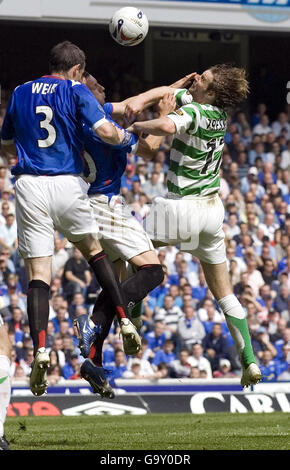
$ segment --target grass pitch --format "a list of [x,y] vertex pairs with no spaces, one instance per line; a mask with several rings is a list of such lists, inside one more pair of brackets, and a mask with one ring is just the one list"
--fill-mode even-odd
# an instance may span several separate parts
[[5,424],[5,434],[10,443],[11,450],[162,450],[289,450],[290,444],[290,413],[275,412],[271,414],[249,414],[211,413],[203,415],[181,414],[150,414],[142,416],[125,415],[121,416],[110,416],[106,415],[70,417],[61,416],[57,417],[8,417]]

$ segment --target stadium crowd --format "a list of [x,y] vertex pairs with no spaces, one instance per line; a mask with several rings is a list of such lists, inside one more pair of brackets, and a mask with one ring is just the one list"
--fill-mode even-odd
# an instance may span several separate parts
[[[282,111],[270,122],[269,111],[264,103],[260,103],[255,113],[250,115],[241,110],[229,119],[222,164],[220,196],[226,209],[224,226],[228,266],[235,293],[245,309],[255,354],[263,375],[263,381],[290,380],[290,207],[289,182],[290,160],[290,108]],[[165,273],[164,282],[148,295],[142,303],[142,349],[135,357],[126,357],[123,350],[117,322],[113,324],[104,348],[104,367],[110,370],[111,379],[206,378],[240,377],[241,365],[224,317],[207,286],[199,261],[176,247],[158,248],[158,256]],[[69,379],[79,379],[82,360],[72,321],[79,315],[91,312],[100,288],[80,252],[56,231],[47,341],[51,362],[48,377],[50,385]],[[5,155],[1,150],[0,164],[0,312],[6,324],[13,347],[11,373],[14,381],[29,379],[33,357],[33,351],[26,310],[27,281],[23,262],[17,251],[17,231],[13,188],[14,180],[10,170],[17,158],[13,155]],[[165,137],[154,161],[146,162],[136,155],[128,155],[128,164],[122,180],[122,194],[140,224],[150,210],[150,203],[155,196],[166,196],[166,176],[169,166],[170,139]],[[113,90],[112,101],[138,93],[139,82],[134,81],[134,74],[128,73],[124,79],[127,89]],[[0,129],[9,93],[3,92],[0,114]],[[155,109],[143,111],[136,119],[145,120],[155,116]],[[122,120],[118,122],[126,127],[128,123]]]

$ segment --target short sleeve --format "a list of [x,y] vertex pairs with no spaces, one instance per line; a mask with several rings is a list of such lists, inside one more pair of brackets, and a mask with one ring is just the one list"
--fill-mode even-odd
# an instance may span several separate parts
[[105,114],[111,115],[113,111],[113,107],[112,103],[108,102],[106,102],[103,106],[103,107]]
[[107,122],[105,112],[103,108],[88,88],[84,85],[78,82],[74,82],[72,87],[74,100],[75,100],[76,108],[79,114],[82,121],[94,130],[98,128],[101,125]]
[[14,143],[14,136],[15,134],[13,122],[13,112],[14,102],[15,98],[13,93],[9,101],[8,105],[4,119],[1,131],[1,143],[4,145],[9,145]]
[[176,89],[174,93],[176,100],[176,102],[179,107],[190,103],[193,101],[193,97],[192,96],[187,89]]
[[175,123],[176,127],[176,134],[184,134],[190,127],[194,134],[198,126],[199,120],[199,112],[196,106],[192,105],[186,105],[188,106],[183,106],[175,111],[166,116],[171,119]]

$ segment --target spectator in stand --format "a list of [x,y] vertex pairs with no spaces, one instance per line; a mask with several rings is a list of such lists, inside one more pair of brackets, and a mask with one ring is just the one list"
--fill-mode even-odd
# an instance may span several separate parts
[[275,223],[274,222],[274,213],[270,212],[271,213],[267,213],[265,217],[264,222],[259,225],[259,227],[263,230],[264,236],[268,236],[271,243],[274,241],[274,236],[275,232],[279,227],[279,225]]
[[209,361],[211,365],[212,371],[218,370],[220,359],[228,359],[228,347],[227,342],[222,333],[222,327],[220,323],[215,323],[212,329],[212,331],[205,336],[202,342],[202,345],[204,349],[204,355]]
[[271,285],[272,282],[276,279],[276,275],[273,273],[275,272],[274,269],[275,269],[273,260],[271,258],[267,258],[264,263],[261,267],[260,270],[265,284]]
[[284,284],[285,285],[282,284],[278,293],[274,301],[274,305],[273,306],[282,316],[285,311],[285,316],[287,315],[287,311],[289,314],[290,306],[290,296],[288,286]]
[[233,378],[236,376],[235,375],[231,370],[231,362],[227,359],[221,359],[219,363],[219,369],[213,372],[213,377],[216,378]]
[[160,349],[161,349],[166,339],[165,330],[165,325],[161,322],[163,321],[157,321],[154,325],[154,330],[152,331],[147,332],[144,336],[148,343],[148,345],[149,349],[153,351],[155,353]]
[[270,339],[272,344],[276,344],[274,343],[279,340],[283,340],[285,331],[287,328],[287,322],[283,317],[282,319],[278,313],[278,319],[275,331],[271,334],[270,335]]
[[235,236],[240,234],[241,232],[240,228],[238,224],[238,218],[236,214],[232,214],[228,217],[228,221],[225,226],[225,233],[227,238],[231,239]]
[[123,377],[123,373],[127,372],[127,363],[125,354],[123,350],[121,349],[116,349],[115,354],[115,363],[113,367],[111,368],[109,377],[111,378],[109,379],[115,379]]
[[154,367],[155,365],[154,369],[156,372],[158,364],[162,362],[166,364],[170,364],[172,361],[176,360],[176,355],[174,352],[174,348],[175,346],[173,341],[169,339],[167,339],[164,343],[162,347],[163,348],[158,351],[157,351],[153,359],[152,364]]
[[49,318],[50,320],[56,317],[58,309],[62,306],[64,305],[64,298],[63,296],[59,294],[54,294],[50,300],[50,311]]
[[47,373],[47,379],[50,386],[54,386],[59,383],[64,381],[65,380],[63,376],[62,375],[62,370],[60,366],[58,365],[54,365],[50,367],[49,366]]
[[69,258],[69,255],[65,248],[66,239],[61,239],[57,233],[55,235],[54,253],[52,257],[52,276],[53,278],[57,276],[60,277],[63,275],[63,269],[65,265]]
[[[64,366],[66,361],[65,359],[65,355],[62,349],[63,349],[63,341],[61,337],[60,333],[55,333],[53,342],[52,349],[56,350],[58,355],[60,368]],[[48,352],[50,352],[49,349]]]
[[151,202],[153,198],[159,196],[164,197],[166,194],[166,189],[164,185],[164,184],[159,181],[160,177],[159,173],[155,171],[154,171],[151,176],[150,180],[146,181],[142,186],[142,190],[146,195],[149,201],[150,202]]
[[195,272],[193,272],[189,271],[188,264],[184,259],[183,259],[176,263],[176,273],[172,274],[169,276],[169,280],[170,284],[172,284],[179,285],[180,279],[184,277],[187,278],[188,281],[192,287],[196,286],[198,283],[198,278]]
[[277,351],[273,345],[270,341],[269,335],[266,327],[261,326],[257,330],[255,334],[252,338],[252,345],[255,355],[259,361],[263,356],[263,352],[267,350],[270,351],[272,358],[276,356],[277,356]]
[[51,349],[49,353],[50,363],[50,367],[52,367],[56,365],[60,366],[59,365],[59,359],[58,352],[56,350],[52,349]]
[[26,376],[29,376],[31,372],[33,360],[34,360],[33,352],[33,348],[29,348],[28,350],[27,348],[24,358],[23,358],[19,360],[19,364],[22,368],[23,369]]
[[54,325],[50,319],[48,322],[48,323],[46,335],[46,347],[47,349],[51,349],[53,347],[54,337],[55,332]]
[[250,255],[247,261],[248,282],[248,283],[251,287],[253,290],[255,297],[257,297],[259,292],[260,287],[264,285],[265,283],[261,274],[257,269],[257,262],[255,256]]
[[189,356],[188,360],[189,364],[193,367],[197,367],[201,372],[202,370],[206,372],[206,378],[211,380],[212,376],[212,372],[211,365],[209,361],[204,355],[204,351],[202,346],[203,345],[198,342],[192,345],[192,354]]
[[77,367],[79,364],[79,358],[77,354],[76,353],[72,353],[69,358],[69,359],[62,368],[62,374],[65,379],[70,379],[70,377],[74,375],[78,369]]
[[178,343],[180,344],[181,348],[191,350],[193,344],[197,342],[202,340],[206,334],[205,329],[202,323],[198,318],[196,312],[192,306],[188,306],[183,309],[185,315],[179,320],[177,332],[178,336]]
[[274,358],[275,356],[275,359],[281,360],[283,355],[282,350],[284,345],[285,346],[290,346],[290,329],[288,326],[283,333],[283,335],[281,339],[277,339],[274,343],[273,349],[274,348],[276,352],[276,356],[274,353],[273,356]]
[[198,317],[202,323],[209,320],[209,316],[208,313],[209,311],[213,312],[210,315],[211,320],[209,321],[212,321],[220,323],[223,319],[221,315],[217,309],[216,308],[215,304],[212,299],[213,298],[205,298],[203,302],[202,301],[201,306],[198,310]]
[[259,365],[262,375],[262,382],[271,382],[276,381],[278,374],[278,369],[277,364],[273,359],[273,355],[271,351],[267,349],[262,352],[260,361]]
[[60,326],[61,322],[65,321],[65,319],[68,323],[68,327],[70,328],[71,332],[71,334],[73,334],[73,330],[72,328],[73,326],[71,321],[69,317],[68,318],[68,313],[66,307],[63,305],[62,305],[58,308],[56,316],[51,320],[54,326],[54,330],[55,332],[59,332],[60,330]]
[[281,161],[280,166],[282,169],[287,171],[290,167],[290,139],[288,139],[287,144],[287,148],[284,149],[281,154]]
[[170,295],[166,295],[164,298],[163,308],[160,308],[154,316],[154,322],[162,322],[164,325],[164,333],[167,339],[173,339],[176,343],[177,337],[176,338],[178,323],[183,314],[180,307],[174,306],[174,298]]
[[70,303],[68,311],[69,317],[72,323],[77,316],[77,314],[76,312],[78,308],[78,307],[82,307],[86,308],[85,298],[81,292],[76,292],[73,297],[71,302]]
[[12,313],[11,320],[8,321],[8,328],[9,330],[14,332],[14,339],[16,346],[22,347],[23,346],[22,342],[24,333],[23,328],[24,322],[22,310],[17,307],[12,308]]
[[3,248],[8,250],[13,254],[16,250],[18,245],[17,232],[17,226],[15,217],[14,213],[8,213],[6,217],[6,219],[5,223],[0,226],[0,244]]
[[286,129],[287,135],[287,139],[290,139],[290,125],[288,117],[286,113],[284,112],[279,112],[278,115],[277,120],[275,120],[272,124],[272,129],[275,135],[278,137],[281,133],[283,129]]
[[[250,189],[251,184],[254,183],[258,183],[258,169],[254,166],[253,166],[248,169],[247,176],[245,176],[242,178],[241,179],[241,191],[244,196]],[[259,186],[261,189],[262,191],[262,186]]]
[[290,372],[290,344],[284,344],[282,347],[282,356],[280,360],[276,360],[277,372],[277,380],[283,380],[285,375]]
[[87,263],[78,249],[74,247],[73,253],[72,257],[68,259],[64,266],[64,291],[66,296],[70,302],[76,292],[81,292],[85,297],[87,288],[90,284],[92,279],[91,272]]
[[133,164],[128,163],[124,174],[122,177],[121,182],[121,188],[122,186],[121,194],[125,196],[125,198],[128,193],[128,192],[132,190],[132,183],[135,173],[135,169]]
[[262,135],[264,135],[272,132],[272,127],[271,129],[270,123],[269,116],[265,114],[263,114],[260,119],[259,123],[256,124],[253,129],[253,134]]
[[191,370],[191,366],[189,362],[189,351],[186,349],[182,349],[179,354],[179,358],[172,362],[171,361],[169,369],[170,371],[170,377],[175,378],[185,378],[190,376]]
[[255,166],[256,160],[257,158],[261,158],[261,159],[263,163],[266,162],[267,157],[266,155],[265,148],[264,144],[260,141],[258,141],[255,145],[254,143],[253,149],[250,150],[248,155],[248,159],[250,166]]
[[[139,361],[140,367],[139,372],[138,370],[139,375],[143,378],[149,378],[153,376],[154,374],[154,370],[152,366],[148,360],[143,356],[145,356],[144,351],[144,345],[143,348],[133,357],[129,357],[128,360],[127,367],[128,371],[132,370],[133,361],[137,359]],[[129,375],[124,375],[124,377],[129,377],[130,373]],[[157,367],[159,364],[158,362]]]

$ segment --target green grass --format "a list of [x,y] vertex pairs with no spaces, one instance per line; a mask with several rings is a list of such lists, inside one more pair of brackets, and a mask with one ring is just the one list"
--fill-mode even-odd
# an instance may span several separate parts
[[275,412],[271,414],[252,414],[211,413],[204,415],[180,414],[151,414],[143,416],[110,416],[48,417],[8,417],[5,424],[5,433],[9,441],[12,450],[160,450],[289,450],[289,420],[290,414]]

